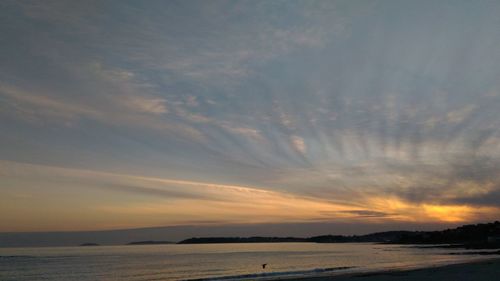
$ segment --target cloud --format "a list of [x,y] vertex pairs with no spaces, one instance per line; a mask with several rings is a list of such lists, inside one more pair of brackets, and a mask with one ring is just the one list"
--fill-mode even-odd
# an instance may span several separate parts
[[[339,219],[358,217],[373,221],[437,221],[482,220],[494,214],[500,179],[497,174],[500,156],[500,99],[498,95],[500,71],[497,47],[500,43],[496,21],[500,6],[488,4],[452,5],[448,3],[376,3],[368,5],[351,2],[240,2],[230,5],[217,1],[175,4],[166,2],[130,4],[110,1],[103,8],[99,2],[82,5],[51,1],[43,4],[35,2],[10,2],[3,5],[0,13],[5,16],[0,31],[6,39],[1,43],[0,88],[1,159],[50,165],[120,171],[112,176],[64,176],[65,172],[54,172],[52,181],[70,185],[73,177],[101,192],[125,197],[138,213],[145,214],[158,207],[157,217],[163,213],[189,221],[200,221],[189,208],[198,205],[176,205],[176,209],[159,208],[164,203],[154,200],[206,201],[206,221],[219,220],[231,200],[262,214],[273,213],[272,199],[281,203],[274,219],[324,220],[331,204],[343,206],[330,214]],[[237,192],[229,188],[216,189],[205,185],[208,181],[240,186],[258,186],[272,193]],[[127,177],[126,174],[148,175],[152,178],[179,176],[188,180],[184,183]],[[312,206],[310,211],[300,209],[300,219],[281,210],[297,210],[290,202]],[[253,217],[238,210],[228,221],[251,221]],[[112,203],[98,206],[120,214],[128,207]]]
[[386,217],[391,215],[383,212],[364,210],[347,210],[345,211],[341,211],[342,213],[351,214],[358,217]]
[[[33,92],[4,84],[0,86],[0,95],[6,97],[10,102],[8,107],[4,106],[0,110],[8,114],[12,114],[23,120],[33,123],[39,123],[46,120],[61,124],[68,124],[67,121],[76,122],[82,119],[90,119],[117,126],[132,126],[138,128],[148,128],[152,130],[167,133],[174,133],[179,134],[185,138],[193,140],[203,140],[202,134],[194,128],[180,124],[164,122],[163,120],[152,118],[156,115],[168,113],[168,111],[165,104],[167,100],[162,99],[138,97],[130,97],[123,99],[118,98],[118,105],[111,103],[105,105],[103,104],[87,104],[58,98],[48,94]],[[153,116],[141,115],[141,113],[147,113]]]
[[499,208],[500,206],[500,187],[496,186],[488,191],[477,194],[472,194],[468,196],[458,197],[452,200],[458,204],[463,204],[477,206],[487,206]]
[[179,105],[175,109],[176,115],[186,121],[191,122],[195,124],[199,124],[210,125],[216,127],[221,128],[230,133],[237,136],[247,138],[252,140],[261,142],[266,141],[262,135],[260,130],[242,125],[238,123],[224,120],[220,120],[213,118],[197,113],[191,111]]
[[142,112],[154,114],[163,114],[168,112],[166,105],[166,99],[156,98],[155,98],[132,97],[128,102],[130,108],[139,111],[137,112]]
[[291,141],[292,144],[295,149],[299,152],[303,154],[304,153],[306,153],[306,147],[304,139],[302,137],[296,136],[295,135],[290,137]]
[[477,109],[477,106],[473,105],[467,105],[460,109],[451,111],[447,113],[446,118],[447,116],[447,121],[451,123],[460,123],[466,119],[473,111]]
[[191,95],[189,96],[188,96],[186,104],[191,107],[195,107],[199,106],[199,103],[196,96]]
[[57,118],[73,119],[79,116],[86,116],[95,118],[99,118],[103,115],[97,110],[77,104],[73,104],[42,94],[36,94],[8,85],[0,84],[0,93],[10,101],[10,107],[8,108],[3,107],[6,112],[11,110],[18,113],[24,118],[33,119],[42,116],[47,116]]
[[225,123],[224,122],[221,126],[229,131],[242,136],[252,139],[260,141],[264,141],[264,139],[260,131],[256,129],[252,128],[244,127],[237,127],[233,125]]
[[213,119],[203,115],[202,114],[194,113],[179,106],[175,108],[176,114],[180,117],[188,121],[195,123],[212,123],[216,122]]
[[113,82],[124,83],[132,81],[134,77],[134,73],[123,69],[112,68],[108,68],[104,67],[102,63],[94,61],[84,66],[84,69],[88,70],[88,72],[96,76],[105,81]]
[[[346,208],[341,205],[318,201],[285,193],[251,187],[170,179],[125,175],[20,163],[5,161],[0,161],[0,172],[5,180],[22,184],[21,190],[15,185],[8,184],[6,196],[1,199],[6,209],[14,211],[25,220],[24,214],[33,214],[54,200],[54,194],[64,194],[69,205],[65,204],[59,207],[73,212],[77,210],[86,214],[85,216],[98,216],[121,221],[130,217],[140,217],[148,223],[161,223],[171,225],[188,222],[193,219],[208,221],[223,217],[225,221],[251,223],[280,221],[284,219],[294,221],[308,221],[312,218],[316,219],[326,212],[332,212]],[[24,212],[18,213],[24,206],[6,203],[11,198],[9,192],[17,189],[16,193],[23,190],[29,190],[38,197],[37,203]],[[54,215],[53,219],[69,219],[62,215]],[[78,202],[72,208],[70,202]],[[58,211],[58,205],[50,207]],[[66,213],[61,209],[61,214]]]

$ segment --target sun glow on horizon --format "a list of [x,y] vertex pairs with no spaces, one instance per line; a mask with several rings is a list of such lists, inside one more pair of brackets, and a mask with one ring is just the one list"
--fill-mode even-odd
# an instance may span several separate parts
[[[291,193],[274,191],[267,188],[219,184],[119,174],[0,161],[0,171],[7,182],[22,184],[23,188],[33,190],[29,196],[24,196],[13,189],[6,193],[6,199],[10,199],[3,207],[8,211],[2,215],[10,214],[6,221],[11,221],[8,227],[0,231],[44,231],[52,229],[63,222],[64,227],[54,228],[58,230],[91,230],[159,226],[190,225],[194,223],[202,225],[219,224],[253,224],[290,222],[299,223],[322,222],[341,222],[380,223],[408,221],[417,223],[444,222],[463,222],[486,216],[493,216],[500,211],[498,208],[474,208],[463,205],[413,204],[394,197],[360,197],[355,200],[334,202],[316,197],[300,196]],[[40,194],[40,187],[58,185],[58,193],[72,194],[65,204],[51,204],[57,199],[51,194]],[[32,204],[29,212],[21,212],[25,202],[31,201],[33,196],[37,196],[37,204]],[[78,213],[65,211],[68,206],[87,206]],[[31,220],[40,216],[35,214],[50,215],[51,220],[46,219],[46,223]],[[32,228],[23,228],[22,224],[31,224]],[[79,186],[87,187],[83,193]],[[109,197],[111,191],[115,196]],[[78,215],[78,221],[73,218]]]

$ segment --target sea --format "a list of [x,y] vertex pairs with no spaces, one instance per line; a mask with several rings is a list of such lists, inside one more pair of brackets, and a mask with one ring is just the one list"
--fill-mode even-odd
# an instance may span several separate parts
[[0,281],[45,280],[100,280],[104,281],[111,280],[129,281],[152,280],[264,280],[287,277],[301,277],[310,275],[335,274],[391,269],[404,269],[425,267],[465,262],[485,258],[478,255],[450,255],[450,253],[461,253],[467,251],[462,249],[419,248],[409,245],[394,245],[367,243],[247,243],[239,244],[145,245],[123,246],[57,247],[22,248],[0,248]]

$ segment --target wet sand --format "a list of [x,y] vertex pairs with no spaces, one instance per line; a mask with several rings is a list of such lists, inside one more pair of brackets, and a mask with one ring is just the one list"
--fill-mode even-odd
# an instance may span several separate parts
[[273,280],[320,281],[330,280],[335,281],[408,281],[433,280],[474,281],[496,281],[500,280],[500,258],[493,258],[487,260],[475,262],[449,265],[419,269],[407,270],[394,270],[366,273],[361,273],[341,275],[331,276],[318,276],[314,277],[273,279]]

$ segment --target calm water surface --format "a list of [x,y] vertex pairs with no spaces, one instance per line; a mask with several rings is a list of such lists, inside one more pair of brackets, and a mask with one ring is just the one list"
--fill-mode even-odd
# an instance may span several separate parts
[[[323,273],[327,274],[390,268],[410,268],[459,262],[482,258],[481,256],[467,255],[450,255],[446,253],[465,250],[441,249],[420,249],[397,245],[385,245],[365,243],[323,244],[309,243],[257,243],[253,244],[165,245],[127,246],[69,247],[45,248],[8,248],[0,249],[0,281],[43,280],[119,280],[123,281],[142,280],[181,280],[202,278],[230,280],[255,279],[272,276],[302,275]],[[268,264],[264,271],[260,265],[264,263]]]

